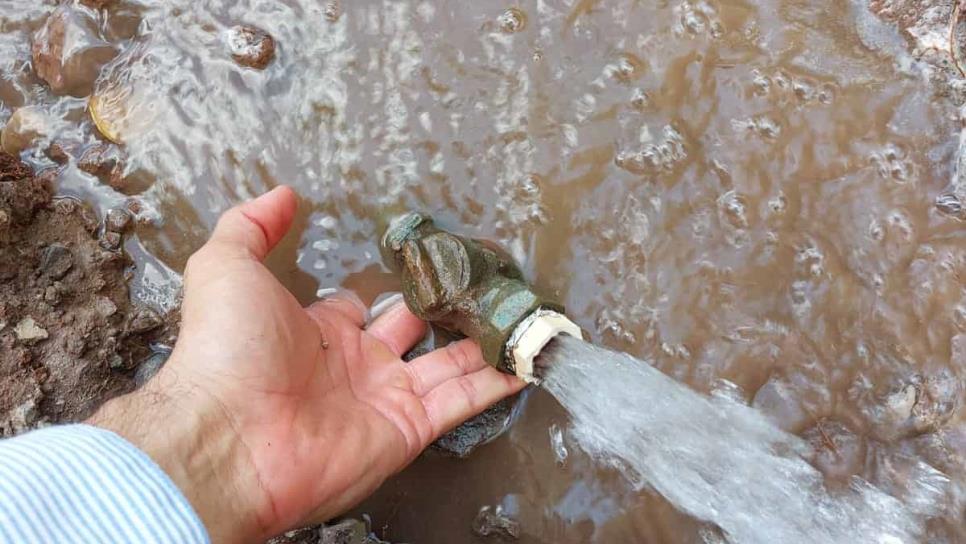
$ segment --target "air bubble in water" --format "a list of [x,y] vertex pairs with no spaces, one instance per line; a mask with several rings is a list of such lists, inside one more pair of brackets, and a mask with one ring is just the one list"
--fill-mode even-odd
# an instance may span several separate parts
[[954,193],[945,193],[938,196],[935,201],[935,208],[941,213],[948,216],[960,219],[966,218],[966,206],[964,206],[962,200]]
[[552,424],[549,429],[549,433],[551,445],[556,461],[559,466],[564,466],[569,455],[569,453],[564,442],[563,430],[556,424]]
[[508,34],[522,31],[526,27],[527,19],[525,13],[517,7],[512,7],[505,10],[498,18],[498,24],[501,31]]
[[644,68],[644,62],[638,57],[630,53],[622,53],[615,62],[607,66],[606,71],[610,76],[619,81],[625,83],[629,83],[637,79],[643,74]]

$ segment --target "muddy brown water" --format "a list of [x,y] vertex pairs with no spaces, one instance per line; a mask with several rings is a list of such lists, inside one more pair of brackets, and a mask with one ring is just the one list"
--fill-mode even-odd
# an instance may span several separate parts
[[[917,62],[915,53],[941,44],[949,2],[902,2],[937,6],[938,22],[911,38],[872,16],[862,2],[773,0],[750,3],[738,0],[453,2],[179,1],[117,2],[102,11],[75,6],[120,53],[102,72],[96,91],[118,99],[114,118],[131,173],[148,182],[115,188],[69,164],[60,175],[59,191],[92,200],[104,210],[134,198],[142,214],[137,237],[126,244],[140,264],[135,296],[158,305],[172,304],[180,269],[226,207],[281,183],[293,184],[304,200],[296,228],[272,258],[272,269],[305,302],[330,286],[348,286],[370,301],[396,284],[379,260],[378,237],[389,216],[407,209],[427,210],[444,226],[506,246],[538,285],[559,297],[595,341],[645,359],[696,389],[740,396],[815,444],[816,462],[834,486],[857,474],[882,488],[900,488],[911,460],[924,459],[951,478],[947,504],[930,525],[929,542],[966,542],[966,427],[962,406],[966,357],[966,233],[962,221],[936,210],[936,197],[955,188],[961,123],[958,108],[929,82],[937,68]],[[715,542],[715,530],[676,512],[657,495],[631,493],[615,475],[596,467],[572,447],[564,463],[557,460],[549,428],[567,429],[561,410],[538,390],[520,404],[513,429],[464,461],[425,455],[362,506],[380,537],[416,543],[477,541],[469,527],[480,507],[500,505],[521,523],[521,542]],[[44,150],[54,140],[87,147],[99,140],[82,98],[54,95],[30,70],[30,34],[41,26],[54,3],[6,0],[0,2],[0,121],[27,104],[42,115],[47,134],[22,153],[36,168],[53,165]],[[275,57],[263,71],[241,67],[231,59],[226,32],[237,24],[256,24],[276,38]]]

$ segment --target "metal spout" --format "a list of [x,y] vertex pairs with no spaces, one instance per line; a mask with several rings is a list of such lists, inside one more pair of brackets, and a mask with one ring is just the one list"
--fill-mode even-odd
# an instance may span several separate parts
[[559,304],[535,293],[525,281],[521,272],[507,256],[482,242],[453,234],[439,229],[428,216],[416,213],[409,213],[393,221],[382,240],[383,255],[401,274],[403,295],[411,311],[420,318],[478,341],[486,361],[501,371],[516,375],[534,384],[537,380],[533,373],[533,359],[552,337],[563,333],[581,338],[581,329],[563,315],[565,310]]

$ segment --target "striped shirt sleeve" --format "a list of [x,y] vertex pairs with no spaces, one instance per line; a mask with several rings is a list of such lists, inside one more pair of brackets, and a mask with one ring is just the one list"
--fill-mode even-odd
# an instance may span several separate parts
[[209,543],[207,531],[188,501],[161,468],[144,453],[114,433],[91,426],[78,424],[46,428],[17,437],[0,441],[0,543],[60,542]]

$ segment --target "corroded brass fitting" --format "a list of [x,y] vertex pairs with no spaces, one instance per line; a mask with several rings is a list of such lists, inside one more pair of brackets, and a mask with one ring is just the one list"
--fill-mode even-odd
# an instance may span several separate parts
[[[403,294],[409,308],[420,318],[478,341],[486,361],[500,370],[532,381],[532,355],[523,370],[514,351],[520,333],[514,334],[518,327],[527,319],[526,329],[531,329],[529,317],[546,313],[562,316],[563,308],[558,304],[536,294],[524,280],[522,273],[508,257],[479,241],[455,235],[437,228],[429,217],[416,213],[410,213],[395,220],[384,235],[382,246],[384,258],[401,272]],[[549,336],[536,351],[549,341]]]

